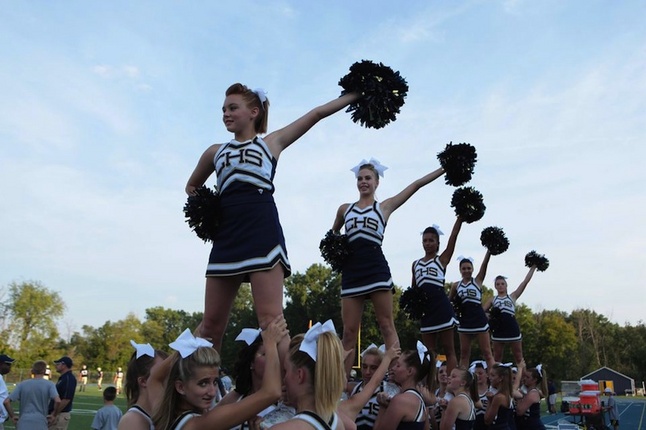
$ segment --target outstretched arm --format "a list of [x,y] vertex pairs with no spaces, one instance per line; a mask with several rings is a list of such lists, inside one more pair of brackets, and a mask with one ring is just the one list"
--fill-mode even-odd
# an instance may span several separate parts
[[462,218],[458,216],[455,222],[448,240],[447,245],[445,249],[440,256],[440,261],[445,268],[446,268],[452,258],[457,240],[457,237],[461,228],[463,222]]
[[532,278],[533,275],[537,268],[537,266],[533,265],[529,270],[525,278],[514,292],[512,292],[510,296],[511,296],[514,301],[515,301],[521,296],[528,284]]
[[356,100],[361,96],[357,93],[349,93],[313,109],[301,117],[285,127],[269,134],[264,139],[271,151],[277,159],[281,152],[302,136],[319,121],[335,113]]
[[480,287],[482,287],[484,279],[486,275],[487,270],[491,255],[489,250],[487,250],[479,271],[475,279],[476,280],[476,284]]
[[396,195],[383,201],[380,206],[386,221],[392,213],[403,204],[417,191],[424,186],[430,183],[444,174],[444,168],[440,168],[418,179],[409,185]]

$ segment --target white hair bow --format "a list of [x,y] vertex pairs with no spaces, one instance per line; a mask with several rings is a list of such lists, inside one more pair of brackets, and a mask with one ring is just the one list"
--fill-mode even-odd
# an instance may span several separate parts
[[261,329],[243,328],[239,335],[235,339],[235,341],[244,341],[248,345],[254,343],[261,334],[262,330]]
[[444,363],[440,360],[437,360],[436,363],[436,368],[439,369],[443,364]]
[[259,97],[261,104],[263,104],[267,99],[267,93],[264,89],[260,88],[257,88],[252,91]]
[[362,358],[366,353],[368,350],[373,349],[373,348],[378,350],[380,353],[385,354],[386,350],[385,344],[381,344],[378,348],[376,344],[372,343],[368,346],[368,347],[363,350],[364,351],[360,354]]
[[424,344],[418,340],[416,346],[418,355],[421,363],[423,364],[426,358],[428,361],[428,350]]
[[500,366],[510,368],[512,368],[513,364],[512,362],[507,362],[509,363],[500,363]]
[[384,177],[384,171],[388,169],[388,167],[381,164],[378,160],[372,158],[368,161],[364,159],[357,165],[350,170],[354,172],[356,178],[357,177],[362,166],[369,164],[373,166],[377,172],[380,177]]
[[331,319],[322,324],[318,322],[314,325],[307,331],[301,344],[299,350],[306,353],[316,362],[317,350],[317,345],[319,336],[323,333],[327,332],[331,332],[337,334],[332,320]]
[[363,350],[360,355],[362,356],[360,357],[364,357],[364,356],[368,350],[373,349],[371,348],[378,349],[377,345],[373,343],[371,343],[368,347]]
[[474,261],[472,257],[466,257],[462,255],[459,255],[456,260],[458,261],[467,260],[471,262],[473,264]]
[[155,357],[155,353],[154,349],[149,343],[145,344],[139,344],[134,341],[135,340],[130,340],[131,345],[135,348],[136,352],[136,359],[140,358],[141,356],[145,355],[149,356],[153,358]]
[[535,368],[536,368],[537,372],[542,376],[542,364],[537,364]]
[[432,224],[432,228],[433,228],[437,231],[438,235],[439,236],[445,235],[444,234],[440,228],[439,225],[435,224]]
[[205,339],[199,337],[195,337],[188,328],[175,340],[175,341],[169,344],[171,348],[179,352],[182,358],[186,358],[196,351],[199,347],[211,347],[214,345]]
[[487,369],[487,365],[486,361],[482,360],[477,360],[472,362],[469,368],[470,373],[474,373],[477,365],[480,364],[485,370]]

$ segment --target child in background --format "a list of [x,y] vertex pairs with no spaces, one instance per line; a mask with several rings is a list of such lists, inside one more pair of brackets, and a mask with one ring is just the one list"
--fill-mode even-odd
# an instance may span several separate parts
[[92,423],[91,428],[95,430],[117,430],[118,424],[122,416],[122,412],[118,407],[113,404],[117,394],[116,388],[111,386],[106,388],[103,392],[104,406],[99,409],[96,414]]

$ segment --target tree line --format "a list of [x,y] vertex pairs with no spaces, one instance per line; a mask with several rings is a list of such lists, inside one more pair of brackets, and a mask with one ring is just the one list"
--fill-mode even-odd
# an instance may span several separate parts
[[[78,364],[85,364],[93,370],[100,366],[106,371],[112,371],[119,367],[125,367],[132,353],[131,339],[139,343],[150,343],[154,348],[165,349],[186,328],[195,328],[202,319],[202,313],[156,307],[146,308],[143,320],[131,313],[120,321],[108,321],[98,328],[83,324],[81,332],[75,331],[68,340],[61,338],[57,326],[64,314],[65,304],[58,293],[50,290],[37,280],[19,283],[12,283],[0,290],[0,350],[19,360],[16,367],[28,368],[36,359],[52,360],[67,354]],[[517,304],[516,314],[523,336],[523,349],[526,360],[530,366],[542,363],[555,381],[575,380],[605,365],[634,379],[638,383],[646,379],[646,325],[641,321],[636,325],[621,326],[590,309],[577,309],[568,314],[559,310],[543,310],[535,314],[525,304]],[[310,323],[332,319],[337,329],[341,329],[340,275],[323,265],[313,264],[303,273],[296,272],[285,281],[285,315],[292,335],[306,331]],[[241,345],[235,343],[235,338],[244,327],[258,327],[249,285],[243,285],[235,301],[222,350],[222,364],[232,368]],[[403,349],[413,348],[419,336],[419,323],[409,319],[399,308],[399,298],[403,290],[396,286],[393,297],[395,322]],[[360,342],[357,346],[359,352],[371,343],[382,344],[382,339],[371,303],[367,301],[362,318]],[[492,296],[492,290],[484,286],[483,301]],[[480,350],[475,345],[471,357],[479,357]],[[507,349],[503,361],[514,361]]]

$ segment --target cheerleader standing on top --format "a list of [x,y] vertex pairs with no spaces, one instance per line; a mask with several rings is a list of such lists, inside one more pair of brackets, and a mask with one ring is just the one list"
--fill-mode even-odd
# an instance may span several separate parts
[[332,228],[332,232],[339,233],[343,227],[348,238],[350,253],[343,264],[341,293],[342,303],[343,335],[342,339],[344,350],[351,351],[345,361],[346,374],[349,375],[354,359],[365,299],[370,299],[373,304],[378,324],[387,348],[399,347],[399,339],[394,325],[392,297],[393,282],[390,270],[382,250],[382,243],[386,226],[391,214],[402,205],[418,190],[443,175],[444,169],[440,168],[415,181],[393,197],[378,202],[374,196],[379,184],[379,179],[387,168],[374,159],[368,161],[364,160],[351,170],[355,173],[360,199],[354,203],[345,203],[339,207]]
[[518,363],[523,360],[521,331],[515,316],[515,308],[516,302],[522,294],[530,281],[538,266],[533,265],[529,270],[525,278],[515,290],[509,295],[506,278],[498,275],[495,279],[495,288],[497,295],[487,300],[483,307],[486,311],[490,312],[491,338],[493,346],[493,357],[495,362],[501,362],[503,358],[504,346],[509,343],[514,358],[514,362]]
[[468,258],[461,258],[459,269],[462,276],[462,280],[453,284],[449,295],[450,300],[456,299],[459,303],[460,312],[458,329],[460,344],[460,366],[467,368],[470,362],[471,344],[473,338],[477,338],[482,354],[488,366],[492,366],[494,362],[490,344],[488,319],[482,306],[482,284],[485,277],[491,253],[487,250],[478,274],[473,279],[473,262]]
[[421,288],[427,291],[428,299],[424,304],[425,314],[422,318],[420,328],[423,343],[434,355],[437,351],[438,339],[442,345],[449,373],[455,368],[457,362],[454,344],[454,333],[457,322],[453,308],[444,289],[446,268],[451,260],[455,247],[456,240],[462,224],[462,219],[458,217],[454,225],[445,250],[438,257],[441,231],[438,226],[427,227],[422,234],[422,245],[425,252],[425,256],[413,262],[411,288]]
[[[216,173],[220,202],[219,213],[220,223],[212,238],[213,245],[206,273],[205,311],[200,330],[201,335],[212,339],[215,349],[220,350],[233,302],[242,282],[250,282],[259,325],[262,329],[283,312],[283,279],[290,275],[291,268],[289,263],[282,229],[273,197],[274,187],[273,181],[280,154],[320,120],[340,110],[358,98],[357,93],[349,93],[315,108],[289,125],[262,137],[267,130],[269,102],[263,90],[252,90],[238,83],[228,88],[222,109],[222,117],[226,130],[234,135],[229,143],[212,145],[202,155],[186,186],[186,193],[194,196],[212,173]],[[290,339],[285,336],[279,349],[286,351]]]

